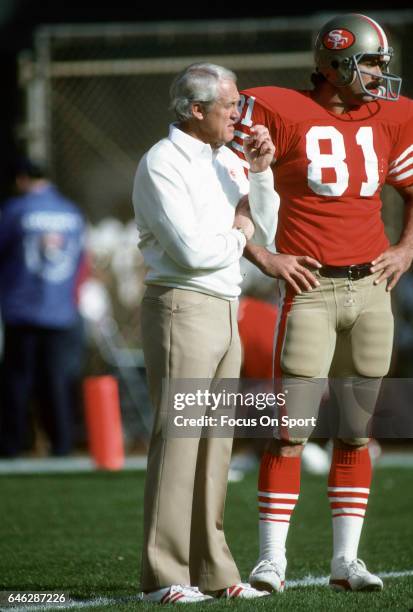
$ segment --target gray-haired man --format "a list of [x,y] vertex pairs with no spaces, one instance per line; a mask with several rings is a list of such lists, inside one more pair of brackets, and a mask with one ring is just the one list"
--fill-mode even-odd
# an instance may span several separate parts
[[259,244],[269,244],[274,237],[279,199],[274,189],[270,165],[275,151],[266,128],[256,125],[244,146],[250,167],[250,183],[246,179],[241,161],[224,145],[234,137],[234,126],[239,118],[238,106],[239,96],[234,73],[219,66],[202,63],[191,65],[174,79],[171,89],[171,98],[178,122],[170,127],[169,137],[155,144],[141,160],[136,174],[133,199],[142,252],[148,268],[146,279],[147,288],[142,305],[142,335],[151,398],[156,414],[149,452],[145,499],[144,537],[141,584],[145,600],[164,603],[200,602],[213,596],[247,598],[260,596],[259,592],[240,582],[239,573],[226,542],[223,530],[223,515],[232,440],[227,438],[163,438],[162,432],[165,416],[161,410],[163,381],[182,379],[208,379],[235,378],[239,377],[241,354],[237,323],[237,298],[241,279],[239,263],[246,241],[254,237]]

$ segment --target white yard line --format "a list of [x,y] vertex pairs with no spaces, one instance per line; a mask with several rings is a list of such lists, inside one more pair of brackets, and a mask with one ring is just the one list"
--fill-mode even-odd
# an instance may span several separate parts
[[[327,585],[329,580],[329,576],[325,576],[317,577],[309,575],[301,579],[295,580],[288,580],[286,583],[286,588],[308,587],[313,586],[322,586]],[[413,570],[405,570],[407,571],[389,572],[385,572],[378,574],[382,579],[391,578],[403,578],[413,576]]]
[[[78,600],[65,603],[58,606],[54,605],[39,605],[33,604],[29,606],[0,608],[0,610],[16,612],[39,612],[43,611],[77,609],[88,607],[104,607],[117,604],[120,605],[124,603],[137,602],[141,600],[141,595],[113,598],[101,598],[86,600]],[[287,581],[286,586],[287,589],[293,588],[319,586],[326,586],[328,583],[329,576],[322,576],[318,577],[309,575],[301,579]],[[384,572],[377,575],[384,579],[401,578],[413,577],[413,570],[406,570],[400,571]]]

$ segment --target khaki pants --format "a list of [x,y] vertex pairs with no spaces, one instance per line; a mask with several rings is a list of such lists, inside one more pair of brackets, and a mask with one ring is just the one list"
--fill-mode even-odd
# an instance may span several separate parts
[[[275,350],[275,375],[283,378],[283,388],[288,390],[286,412],[290,418],[309,418],[317,416],[320,401],[326,387],[323,380],[329,376],[338,401],[340,411],[338,437],[345,439],[348,443],[358,445],[367,441],[362,433],[366,432],[377,398],[382,377],[387,374],[390,364],[393,339],[393,316],[391,310],[390,292],[386,292],[386,283],[373,284],[378,273],[352,282],[342,278],[326,278],[315,272],[321,287],[296,295],[280,280],[281,304]],[[311,427],[290,434],[285,430],[277,434],[299,444],[311,434]]]
[[226,542],[223,530],[223,519],[228,470],[232,447],[232,438],[163,438],[162,431],[166,414],[162,411],[162,380],[197,378],[195,379],[238,378],[240,369],[241,351],[237,323],[237,301],[229,301],[193,291],[157,286],[147,287],[142,306],[142,336],[150,393],[155,413],[155,421],[149,449],[145,493],[144,526],[141,584],[142,590],[147,591],[174,584],[196,585],[202,590],[217,590],[239,582],[240,576]]

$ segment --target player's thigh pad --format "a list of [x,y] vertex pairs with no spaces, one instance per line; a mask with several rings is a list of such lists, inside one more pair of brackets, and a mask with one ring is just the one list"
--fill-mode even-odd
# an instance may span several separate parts
[[305,309],[293,309],[288,315],[280,363],[282,371],[286,375],[309,377],[327,376],[332,352],[331,344],[335,341],[332,336],[327,312],[319,310]]
[[354,367],[359,375],[369,377],[381,377],[386,375],[389,369],[390,365],[393,342],[394,323],[392,313],[390,307],[390,297],[388,294],[388,307],[384,304],[382,310],[375,310],[363,311],[359,316],[354,326],[351,334],[351,338],[353,361]]

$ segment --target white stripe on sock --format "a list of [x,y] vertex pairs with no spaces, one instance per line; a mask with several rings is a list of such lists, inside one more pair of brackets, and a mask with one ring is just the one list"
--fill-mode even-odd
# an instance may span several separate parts
[[296,504],[292,504],[276,503],[269,503],[259,502],[259,508],[268,508],[289,509],[294,509],[295,505]]
[[354,487],[345,487],[342,486],[338,487],[328,487],[328,491],[331,492],[337,492],[345,494],[345,493],[349,492],[364,493],[368,494],[371,490],[368,488]]
[[349,497],[329,497],[329,502],[344,502],[361,503],[367,505],[368,500],[367,498]]
[[288,499],[297,500],[298,498],[298,494],[285,493],[281,493],[265,492],[258,491],[258,496],[263,497],[267,497],[273,499]]
[[270,519],[274,521],[280,521],[278,520],[289,522],[291,514],[279,514],[263,513],[259,513],[259,518],[262,519]]
[[366,511],[365,509],[357,508],[334,508],[331,510],[333,516],[337,514],[357,514],[362,517],[364,517]]

